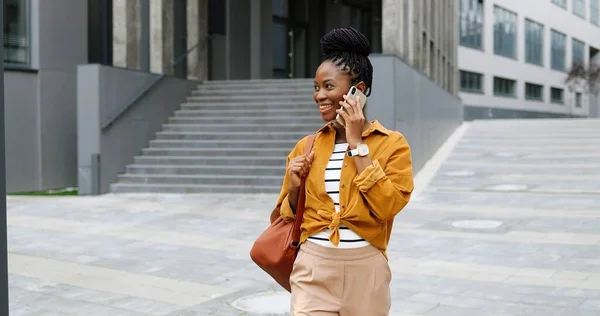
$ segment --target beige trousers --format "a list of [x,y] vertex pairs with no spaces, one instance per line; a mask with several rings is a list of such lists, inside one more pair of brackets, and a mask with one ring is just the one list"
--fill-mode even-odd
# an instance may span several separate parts
[[387,260],[377,248],[370,246],[354,249],[344,249],[328,248],[308,241],[301,245],[290,279],[291,287],[291,316],[388,316],[391,305],[390,288],[391,273]]

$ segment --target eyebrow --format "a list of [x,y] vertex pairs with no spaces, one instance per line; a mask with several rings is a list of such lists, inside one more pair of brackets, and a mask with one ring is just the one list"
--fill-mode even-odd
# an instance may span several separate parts
[[[330,82],[330,81],[334,81],[334,79],[330,78],[323,80],[323,82],[324,84]],[[313,82],[316,84],[318,84],[318,82],[316,81]]]

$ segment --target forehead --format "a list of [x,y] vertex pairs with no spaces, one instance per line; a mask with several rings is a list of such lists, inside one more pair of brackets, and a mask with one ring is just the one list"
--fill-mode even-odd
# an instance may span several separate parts
[[317,68],[315,76],[315,81],[321,82],[327,80],[349,80],[348,74],[339,69],[337,66],[330,61],[325,61]]

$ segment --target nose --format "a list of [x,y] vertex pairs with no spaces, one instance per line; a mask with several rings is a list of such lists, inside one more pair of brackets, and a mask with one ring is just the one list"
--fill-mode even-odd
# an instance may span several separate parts
[[314,97],[316,102],[318,103],[323,101],[327,99],[327,96],[324,90],[325,89],[321,89],[316,92],[315,93]]

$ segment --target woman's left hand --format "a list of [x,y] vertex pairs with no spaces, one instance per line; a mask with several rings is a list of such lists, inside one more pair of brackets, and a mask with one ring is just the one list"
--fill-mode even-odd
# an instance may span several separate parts
[[362,134],[364,126],[366,119],[362,110],[357,100],[344,95],[344,101],[340,101],[341,108],[336,110],[339,115],[344,119],[346,126],[345,128],[346,132],[346,139],[351,148],[356,148],[362,141]]

